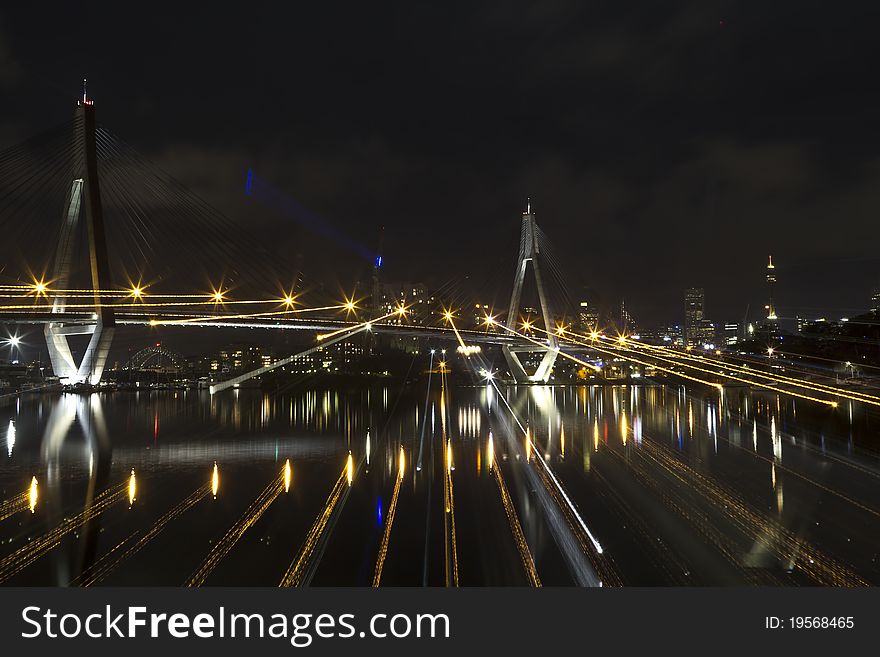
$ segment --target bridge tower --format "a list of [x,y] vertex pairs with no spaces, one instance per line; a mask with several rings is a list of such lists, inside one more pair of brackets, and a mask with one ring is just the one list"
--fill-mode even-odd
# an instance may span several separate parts
[[[70,289],[71,266],[76,256],[77,239],[81,229],[81,218],[84,214],[90,269],[90,278],[94,294],[95,310],[93,323],[67,324],[63,321],[51,322],[45,326],[45,335],[53,371],[61,380],[71,384],[82,383],[96,384],[100,382],[115,331],[115,319],[113,310],[101,304],[101,291],[111,287],[111,281],[97,165],[95,102],[87,97],[84,79],[83,95],[75,110],[75,123],[73,171],[74,175],[69,192],[51,277],[53,287],[63,290]],[[86,351],[78,365],[73,355],[67,338],[72,335],[91,335]],[[67,299],[56,297],[52,310],[53,314],[63,313]]]
[[547,348],[537,347],[529,351],[546,351],[533,375],[527,373],[518,355],[522,350],[518,348],[514,350],[508,345],[503,346],[502,350],[514,379],[518,382],[547,382],[558,353],[558,344],[555,336],[552,332],[556,326],[548,298],[545,292],[539,260],[540,248],[536,220],[529,200],[526,211],[522,215],[519,253],[512,294],[507,315],[506,326],[511,329],[516,329],[520,306],[522,290],[528,265],[531,261],[537,287],[545,328],[548,332],[547,339]]

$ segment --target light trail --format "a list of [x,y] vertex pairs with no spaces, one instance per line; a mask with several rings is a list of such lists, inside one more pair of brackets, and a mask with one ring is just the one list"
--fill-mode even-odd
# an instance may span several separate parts
[[498,396],[505,405],[527,440],[529,449],[542,470],[546,472],[546,483],[552,484],[551,488],[556,490],[556,494],[563,503],[563,508],[568,509],[567,513],[571,514],[577,527],[585,534],[596,553],[600,555],[604,553],[604,548],[592,533],[563,488],[561,484],[552,472],[532,439],[529,430],[522,423],[498,387],[494,380],[490,381],[496,391]]
[[[78,304],[64,304],[64,309],[121,308],[130,309],[134,307],[138,308],[167,307],[188,307],[226,305],[248,305],[259,304],[264,305],[268,304],[279,305],[277,298],[268,300],[230,300],[219,303],[212,300],[185,302],[157,302],[153,303],[136,300],[126,303],[100,303]],[[39,305],[0,305],[0,311],[20,310],[43,311],[50,311],[55,308],[55,304]],[[289,309],[285,312],[297,312],[298,309]]]
[[[611,559],[604,554],[604,549],[588,527],[574,504],[551,469],[533,441],[529,430],[522,423],[498,387],[494,379],[488,378],[489,382],[493,387],[524,435],[526,442],[527,463],[531,460],[530,456],[534,454],[538,474],[543,484],[562,512],[584,554],[590,555],[592,561],[601,575],[600,586],[604,582],[614,586],[622,584],[611,564]],[[505,326],[506,329],[545,348],[546,346]],[[447,321],[453,322],[447,314]]]
[[197,322],[216,321],[226,321],[234,319],[246,319],[260,317],[283,316],[294,314],[302,314],[312,312],[335,310],[343,308],[343,306],[335,305],[321,307],[289,309],[256,313],[221,315],[215,315],[177,319],[152,319],[148,322],[153,326],[162,325],[177,325]]
[[634,451],[644,458],[648,458],[674,476],[681,486],[696,492],[701,499],[712,500],[712,507],[724,515],[755,542],[763,545],[775,554],[780,561],[788,562],[819,584],[826,586],[849,587],[870,585],[866,581],[843,565],[821,552],[777,522],[753,511],[740,499],[706,476],[669,454],[668,449],[655,444],[652,440],[642,441],[642,448]]
[[[717,389],[721,389],[720,384],[702,379],[675,371],[652,363],[639,360],[634,358],[628,358],[633,362],[653,367],[674,375]],[[517,336],[527,340],[547,350],[551,350],[548,345],[503,324],[498,324],[503,328],[509,332]],[[594,368],[593,364],[578,358],[561,350],[557,349],[555,351],[560,355],[572,361],[590,368]],[[619,355],[614,352],[606,350],[600,347],[590,344],[595,350],[611,355]],[[534,326],[531,329],[542,330]],[[549,335],[549,332],[545,331],[544,332]]]
[[[620,581],[610,564],[610,560],[601,545],[589,529],[575,506],[564,490],[556,477],[550,471],[542,476],[542,470],[549,471],[549,467],[532,441],[530,433],[514,411],[494,380],[489,380],[495,391],[526,440],[526,448],[530,454],[534,454],[536,465],[534,469],[528,468],[526,473],[538,478],[534,483],[535,490],[546,490],[547,500],[542,500],[548,520],[548,525],[554,533],[563,555],[569,562],[579,584],[583,586],[602,586],[604,581],[615,585]],[[571,534],[561,534],[562,527],[566,527]],[[563,547],[565,543],[570,543],[570,547]],[[518,445],[518,441],[513,440],[513,445]],[[558,521],[553,517],[558,514]]]
[[201,565],[191,576],[184,585],[188,587],[197,587],[202,585],[217,566],[229,553],[241,538],[259,519],[284,490],[284,473],[283,469],[259,495],[239,519],[214,546]]
[[128,496],[128,480],[104,491],[97,496],[91,505],[43,535],[30,541],[25,545],[9,555],[0,560],[0,582],[6,581],[26,568],[59,544],[62,539],[91,520],[99,516],[110,507]]
[[169,523],[178,518],[206,497],[212,493],[212,484],[205,484],[197,489],[181,502],[157,520],[149,530],[135,543],[122,553],[116,554],[129,540],[124,540],[101,558],[97,563],[74,580],[70,584],[85,587],[93,586],[105,578],[127,559],[133,556],[162,532]]
[[511,499],[501,471],[496,462],[492,435],[490,431],[487,447],[487,462],[490,473],[494,478],[498,486],[503,506],[526,574],[532,587],[541,587],[542,585],[535,566],[534,560],[527,542],[514,506]]
[[[25,291],[29,293],[21,296],[47,296],[51,294],[66,296],[75,294],[85,296],[121,295],[132,297],[136,296],[133,289],[101,289],[79,288],[66,289],[46,287],[39,292],[34,285],[0,285],[0,291]],[[141,296],[145,297],[180,298],[213,298],[213,294],[205,293],[193,294],[148,293],[144,290]]]
[[0,504],[0,522],[18,513],[25,511],[30,507],[32,512],[36,502],[36,479],[34,477],[28,490],[18,494]]
[[375,588],[380,586],[381,578],[389,544],[392,526],[394,519],[400,491],[401,483],[405,474],[405,457],[403,446],[400,446],[398,457],[398,470],[393,491],[386,518],[385,524],[375,567],[372,585]]
[[351,485],[353,477],[353,459],[350,453],[347,461],[333,487],[320,513],[307,533],[302,546],[280,581],[279,587],[297,587],[302,585],[306,573],[313,554],[333,514],[335,507]]
[[445,562],[445,580],[446,586],[459,586],[458,556],[452,472],[453,468],[451,439],[447,435],[446,373],[444,367],[441,371],[441,443],[444,449],[444,532]]
[[[734,380],[802,399],[828,405],[834,408],[838,405],[836,401],[819,398],[732,375],[694,366],[664,358],[652,356],[661,360],[709,374]],[[724,388],[721,384],[700,379],[662,366],[652,362],[647,362],[626,354],[621,353],[621,351],[636,351],[622,346],[612,350],[599,347],[594,343],[589,343],[576,340],[571,340],[577,344],[590,347],[603,353],[609,354],[672,374],[676,376],[695,381],[719,389]],[[593,367],[592,363],[576,357],[561,350],[557,350],[557,353],[568,359],[588,367]],[[522,338],[548,349],[546,345],[514,329],[504,326],[506,330]],[[536,330],[549,334],[546,330],[536,327],[532,327]]]
[[[542,587],[541,582],[536,569],[534,561],[515,508],[511,499],[501,471],[496,462],[493,437],[490,430],[487,446],[487,465],[490,475],[494,477],[498,487],[501,499],[509,525],[527,577],[532,587]],[[462,348],[467,348],[456,326],[453,313],[447,311],[445,316],[446,320],[452,327],[456,337]],[[451,445],[447,445],[447,462],[451,465]],[[531,439],[527,431],[527,440]]]
[[316,339],[320,342],[328,340],[344,332],[357,330],[363,328],[367,328],[376,323],[394,316],[401,316],[404,309],[399,309],[379,317],[356,324],[344,327],[329,333],[318,335]]
[[[854,391],[850,391],[824,384],[806,381],[776,373],[763,371],[704,355],[697,355],[672,351],[671,349],[655,345],[649,345],[632,341],[630,344],[649,351],[660,351],[670,355],[669,359],[680,359],[709,364],[713,367],[732,369],[749,376],[783,382],[806,389],[833,395],[869,404],[880,406],[880,397]],[[718,373],[719,376],[728,376],[722,373]],[[607,340],[611,339],[603,336]]]

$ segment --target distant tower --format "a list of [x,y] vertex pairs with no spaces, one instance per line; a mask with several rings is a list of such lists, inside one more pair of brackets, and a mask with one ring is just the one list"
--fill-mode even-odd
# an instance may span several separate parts
[[522,213],[520,247],[513,289],[507,315],[507,327],[515,330],[518,323],[522,289],[528,264],[532,263],[545,329],[548,333],[546,340],[547,348],[534,374],[527,374],[514,349],[507,345],[502,346],[502,350],[514,379],[518,382],[547,382],[557,356],[558,348],[557,340],[553,331],[556,325],[543,284],[539,259],[540,247],[535,216],[532,212],[529,199],[526,211]]
[[374,261],[372,270],[371,291],[371,318],[375,318],[385,314],[383,307],[383,298],[381,293],[380,276],[383,260],[384,230],[384,226],[380,226],[378,237],[377,252]]
[[777,321],[778,317],[777,316],[773,292],[776,281],[775,268],[772,261],[772,255],[770,255],[766,271],[766,278],[769,298],[767,308],[767,320],[773,322]]

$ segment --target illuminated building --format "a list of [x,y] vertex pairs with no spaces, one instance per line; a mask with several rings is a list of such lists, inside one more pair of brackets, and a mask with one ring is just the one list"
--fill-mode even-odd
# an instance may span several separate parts
[[704,319],[704,310],[705,298],[703,288],[688,288],[685,292],[685,342],[687,346],[693,346],[701,344],[700,339],[701,325]]
[[723,344],[729,346],[734,345],[740,340],[741,334],[741,329],[740,324],[733,322],[726,322],[723,326]]
[[620,306],[620,329],[623,334],[631,334],[637,330],[636,322],[626,307],[624,299],[622,300]]
[[598,329],[599,322],[599,313],[597,308],[591,308],[588,301],[581,301],[579,305],[578,320],[578,328],[583,332],[591,332]]
[[[490,307],[488,304],[483,304],[475,303],[473,311],[473,317],[472,319],[474,328],[481,328],[485,327],[485,318],[491,314]],[[494,326],[491,326],[487,328],[494,330],[501,330]]]
[[402,306],[407,307],[407,313],[405,317],[396,317],[389,319],[388,323],[399,324],[403,323],[421,325],[432,324],[437,313],[436,302],[434,294],[429,292],[425,284],[408,282],[387,282],[382,285],[381,293],[381,314],[389,314],[394,312]]
[[211,370],[217,372],[226,372],[249,371],[265,366],[263,350],[260,346],[237,343],[222,347],[219,351],[217,357],[211,362]]
[[767,320],[771,322],[776,322],[778,318],[774,301],[773,293],[776,282],[775,267],[772,263],[772,255],[769,257],[768,264],[766,268],[766,280],[768,288],[768,305],[766,306],[767,314]]

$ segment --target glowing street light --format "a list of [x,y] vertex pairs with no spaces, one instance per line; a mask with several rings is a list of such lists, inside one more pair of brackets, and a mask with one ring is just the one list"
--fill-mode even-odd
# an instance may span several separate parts
[[496,324],[496,320],[493,316],[489,315],[486,315],[484,319],[484,323],[487,325],[492,326]]

